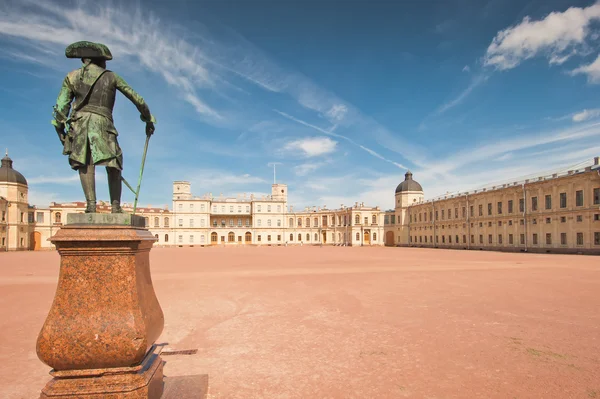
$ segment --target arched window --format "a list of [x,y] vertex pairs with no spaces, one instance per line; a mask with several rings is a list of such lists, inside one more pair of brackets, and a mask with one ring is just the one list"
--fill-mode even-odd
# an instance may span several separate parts
[[294,218],[290,218],[289,221],[289,227],[293,227],[294,224],[293,219]]
[[298,241],[302,241],[302,237],[301,234],[298,234]]
[[306,227],[310,227],[310,218],[306,218]]
[[228,235],[228,242],[234,242],[235,240],[235,233],[233,232],[229,232]]
[[317,227],[318,225],[318,218],[315,217],[313,221],[314,226]]
[[155,237],[158,241],[159,237],[158,234],[155,234]]
[[302,227],[302,219],[300,218],[297,219],[298,227]]
[[61,223],[61,214],[62,213],[59,212],[55,213],[55,223]]
[[293,234],[290,234],[289,239],[290,237],[290,241],[293,241]]
[[251,234],[250,232],[246,232],[245,235],[245,240],[246,242],[250,242],[251,240]]
[[168,242],[169,238],[168,234],[165,234],[164,239],[165,243]]
[[373,233],[373,241],[376,241],[377,239],[377,233]]
[[372,224],[376,224],[377,222],[377,217],[376,215],[372,215]]
[[155,217],[154,220],[154,227],[159,227],[159,217]]
[[360,239],[360,233],[357,232],[356,235],[356,240],[359,241]]
[[149,218],[147,217],[144,218],[145,222],[145,227],[149,227]]
[[217,243],[218,239],[218,234],[216,232],[212,232],[214,233],[211,233],[211,242],[213,243]]
[[170,218],[166,217],[164,219],[164,227],[169,227],[169,219]]
[[310,234],[307,233],[306,236],[306,241],[309,242],[310,240]]
[[355,215],[355,224],[359,224],[360,222],[360,215],[356,214],[358,215]]

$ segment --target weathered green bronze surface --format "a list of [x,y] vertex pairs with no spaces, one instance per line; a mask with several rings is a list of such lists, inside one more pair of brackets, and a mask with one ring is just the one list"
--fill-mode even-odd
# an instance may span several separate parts
[[[120,204],[122,183],[123,155],[117,139],[118,133],[114,125],[112,116],[117,90],[126,97],[136,106],[140,113],[141,120],[146,123],[146,137],[153,135],[155,120],[143,98],[137,93],[117,74],[106,69],[106,60],[113,59],[110,51],[105,45],[82,41],[68,46],[65,52],[68,58],[81,57],[83,67],[69,72],[62,84],[54,109],[54,118],[52,122],[63,145],[63,154],[68,156],[71,167],[79,172],[81,183],[87,201],[86,213],[96,212],[95,166],[105,166],[107,170],[110,197],[113,213],[122,213]],[[139,182],[136,197],[136,204],[139,193]]]

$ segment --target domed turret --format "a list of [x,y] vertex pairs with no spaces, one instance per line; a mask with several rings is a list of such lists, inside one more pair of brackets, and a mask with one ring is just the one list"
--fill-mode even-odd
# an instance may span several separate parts
[[6,156],[1,160],[0,173],[0,183],[17,183],[22,184],[27,186],[27,181],[23,175],[17,171],[12,167],[13,163],[12,159],[8,156],[8,152],[6,152]]
[[412,176],[413,176],[411,172],[407,171],[405,175],[405,180],[398,185],[395,191],[396,194],[402,192],[421,192],[423,191],[422,187],[417,181],[413,180]]

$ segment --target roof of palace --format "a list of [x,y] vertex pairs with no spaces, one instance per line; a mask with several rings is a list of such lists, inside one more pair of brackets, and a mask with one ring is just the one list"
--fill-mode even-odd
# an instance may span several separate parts
[[23,175],[12,167],[13,163],[12,159],[8,155],[8,151],[5,157],[1,159],[0,176],[0,183],[4,182],[13,183],[17,183],[27,185],[27,181]]
[[412,176],[413,176],[411,172],[407,171],[405,175],[405,180],[400,183],[397,187],[394,193],[407,192],[423,191],[422,187],[417,181],[413,180]]

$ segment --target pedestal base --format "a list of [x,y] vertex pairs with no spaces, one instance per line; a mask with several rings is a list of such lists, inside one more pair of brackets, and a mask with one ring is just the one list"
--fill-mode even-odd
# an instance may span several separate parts
[[64,371],[53,371],[49,373],[54,377],[43,389],[39,399],[160,399],[163,393],[163,362],[159,354],[160,350],[154,345],[139,366],[130,367]]

